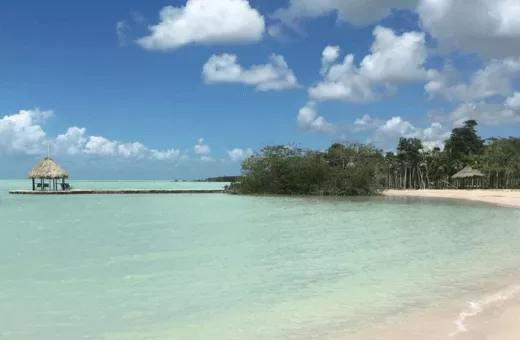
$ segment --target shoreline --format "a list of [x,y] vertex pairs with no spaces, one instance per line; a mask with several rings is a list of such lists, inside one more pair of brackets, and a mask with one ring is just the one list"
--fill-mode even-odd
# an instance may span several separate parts
[[495,277],[499,282],[489,279],[484,282],[468,286],[468,292],[455,298],[447,297],[444,301],[433,303],[422,309],[390,317],[381,323],[369,328],[338,337],[337,340],[401,340],[405,339],[438,340],[499,340],[520,339],[520,330],[517,326],[520,321],[520,285],[516,274],[508,273],[503,275],[499,274]]
[[460,190],[445,190],[426,189],[422,190],[387,190],[382,193],[384,196],[403,197],[420,197],[435,198],[458,199],[486,203],[506,207],[520,209],[520,190],[501,189],[496,189]]
[[[509,285],[497,291],[495,287],[490,290],[479,300],[467,301],[466,308],[461,310],[457,320],[439,319],[440,323],[436,326],[444,331],[437,333],[433,324],[428,330],[430,335],[423,335],[424,328],[419,332],[425,340],[444,339],[467,340],[481,339],[492,340],[520,339],[520,330],[517,325],[520,320],[520,287],[517,280],[518,276],[514,275],[514,280],[508,281]],[[383,196],[402,197],[416,197],[454,199],[485,203],[491,205],[516,209],[520,209],[520,190],[501,190],[497,189],[479,190],[430,190],[388,190],[383,192]],[[392,332],[399,334],[398,338],[409,336],[411,331],[408,326],[403,329],[391,327]],[[446,334],[449,327],[456,327],[454,332]],[[429,328],[428,323],[420,325]],[[391,336],[388,340],[394,340]]]
[[[447,297],[444,301],[432,303],[424,308],[389,317],[381,323],[365,329],[335,338],[335,340],[393,340],[414,339],[427,340],[505,340],[520,339],[520,330],[517,326],[520,321],[520,285],[516,274],[508,273],[503,275],[499,274],[494,279],[468,286],[470,290],[466,293],[455,298]],[[498,282],[494,282],[497,278]]]

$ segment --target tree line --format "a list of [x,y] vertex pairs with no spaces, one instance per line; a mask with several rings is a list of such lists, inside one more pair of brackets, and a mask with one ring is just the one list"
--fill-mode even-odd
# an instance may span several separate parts
[[469,182],[465,187],[475,187],[505,189],[520,188],[520,137],[482,139],[476,132],[477,122],[469,119],[460,127],[453,129],[450,136],[444,143],[444,147],[426,148],[419,138],[400,138],[395,152],[384,152],[370,144],[350,143],[333,143],[325,152],[292,146],[275,145],[266,147],[242,162],[242,174],[228,188],[229,192],[240,194],[311,195],[374,195],[385,189],[436,189],[459,188],[461,183],[451,177],[468,165],[482,173],[477,182]]

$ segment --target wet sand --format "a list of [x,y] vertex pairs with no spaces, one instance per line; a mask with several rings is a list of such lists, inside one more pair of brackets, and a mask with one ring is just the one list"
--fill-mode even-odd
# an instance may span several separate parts
[[[490,286],[477,288],[476,292],[460,299],[449,301],[439,302],[422,310],[393,317],[386,322],[359,332],[348,334],[344,334],[337,340],[516,340],[520,339],[520,285],[513,285],[496,290],[499,285],[491,284]],[[511,281],[513,277],[501,278],[497,281],[504,279]],[[489,290],[486,294],[479,289]]]
[[468,319],[467,324],[467,332],[460,333],[453,338],[457,340],[516,340],[520,339],[520,298],[516,298],[502,303],[501,305],[485,310],[475,317]]
[[421,197],[444,198],[462,199],[467,200],[489,203],[509,207],[520,208],[520,190],[389,190],[384,192],[384,195],[389,196],[406,196]]

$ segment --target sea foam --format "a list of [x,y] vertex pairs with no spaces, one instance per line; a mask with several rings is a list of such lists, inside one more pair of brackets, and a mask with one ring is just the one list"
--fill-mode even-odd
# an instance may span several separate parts
[[485,296],[483,299],[476,302],[467,301],[469,308],[464,310],[460,312],[459,316],[455,322],[457,329],[456,331],[449,334],[450,338],[456,336],[457,334],[467,332],[467,328],[464,322],[467,318],[475,316],[479,314],[484,311],[486,307],[492,307],[498,303],[506,301],[512,299],[516,297],[520,294],[520,285],[513,285],[492,294]]

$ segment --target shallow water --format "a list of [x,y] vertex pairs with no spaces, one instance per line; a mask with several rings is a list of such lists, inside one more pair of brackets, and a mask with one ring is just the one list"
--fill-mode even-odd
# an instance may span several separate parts
[[[351,199],[251,197],[230,196],[219,194],[181,195],[9,196],[6,190],[27,188],[29,181],[0,181],[0,339],[108,339],[319,339],[336,338],[371,328],[395,318],[442,306],[450,301],[461,301],[478,287],[491,281],[499,287],[516,283],[515,271],[520,263],[520,213],[516,210],[457,201],[402,198],[373,198]],[[72,182],[74,188],[213,188],[221,185],[212,183],[130,182]],[[502,283],[494,279],[508,277]]]

